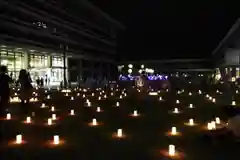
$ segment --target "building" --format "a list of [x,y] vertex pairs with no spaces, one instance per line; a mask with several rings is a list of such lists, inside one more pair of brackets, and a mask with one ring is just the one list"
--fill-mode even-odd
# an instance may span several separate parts
[[110,72],[110,68],[117,68],[115,59],[116,53],[116,41],[117,31],[125,29],[122,25],[85,0],[80,1],[68,0],[70,1],[52,0],[38,0],[30,1],[0,0],[0,7],[1,11],[0,16],[0,63],[8,67],[9,73],[13,78],[17,78],[19,73],[20,69],[28,69],[33,79],[40,77],[49,78],[51,83],[58,85],[62,80],[76,81],[84,77],[93,76],[106,76],[110,77],[115,74]]
[[229,31],[212,54],[214,60],[214,64],[216,72],[216,78],[218,79],[222,78],[230,80],[235,80],[233,79],[239,78],[240,74],[240,26],[240,20],[239,18]]
[[161,60],[141,61],[137,61],[139,62],[131,61],[127,62],[120,65],[119,65],[123,74],[128,74],[129,64],[130,64],[131,71],[132,69],[133,74],[143,70],[149,71],[151,73],[165,73],[180,72],[184,73],[185,72],[191,72],[200,73],[208,71],[212,71],[212,69],[213,67],[211,62],[210,59],[170,59],[168,60]]

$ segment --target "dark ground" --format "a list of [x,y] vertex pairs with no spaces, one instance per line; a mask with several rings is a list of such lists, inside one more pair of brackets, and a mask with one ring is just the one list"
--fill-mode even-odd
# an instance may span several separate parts
[[[215,104],[205,98],[205,95],[198,95],[196,86],[186,87],[185,92],[180,95],[172,94],[168,92],[162,92],[157,96],[152,96],[134,91],[127,91],[128,96],[122,99],[118,98],[121,92],[116,92],[114,96],[110,97],[105,100],[97,100],[98,95],[92,98],[89,91],[89,98],[92,103],[92,108],[84,107],[84,100],[80,97],[75,96],[78,92],[69,93],[77,98],[73,101],[62,93],[54,91],[50,93],[45,93],[41,90],[40,99],[43,99],[44,95],[52,94],[52,100],[42,100],[49,106],[53,106],[57,109],[56,113],[60,118],[55,126],[47,127],[43,125],[47,118],[51,116],[50,107],[44,109],[40,108],[42,101],[31,105],[32,111],[36,112],[33,118],[34,124],[28,125],[21,123],[24,118],[21,113],[21,109],[18,104],[11,104],[10,111],[15,119],[12,121],[2,121],[6,127],[5,142],[2,142],[2,149],[5,157],[0,159],[20,160],[23,159],[65,159],[94,160],[121,160],[134,159],[138,160],[143,159],[168,159],[160,154],[160,150],[167,149],[169,144],[174,144],[177,150],[183,152],[185,156],[181,159],[192,160],[237,160],[240,146],[228,137],[224,136],[216,139],[216,133],[211,133],[202,129],[205,124],[218,116],[221,120],[226,121],[227,119],[222,110],[220,102],[223,96],[212,90],[209,94],[216,98],[217,103]],[[54,134],[57,134],[67,142],[63,145],[52,149],[43,144],[52,138]],[[27,143],[20,146],[11,147],[7,145],[8,141],[15,138],[18,133],[22,134]],[[182,135],[178,137],[168,137],[164,134],[175,125]],[[118,140],[111,137],[112,133],[117,131],[118,128],[122,128],[127,137],[121,140]],[[198,125],[193,127],[185,126],[183,122],[187,122],[189,118],[194,118]],[[86,124],[94,118],[103,124],[96,127],[90,127]],[[177,106],[183,112],[177,115],[171,114],[168,112]],[[142,116],[135,118],[128,116],[136,108]],[[96,106],[100,106],[105,112],[97,113]],[[74,116],[68,115],[71,109],[75,109],[76,115]],[[120,101],[120,108],[114,107],[116,101]],[[190,109],[187,107],[191,102],[196,108]],[[162,102],[158,101],[160,95],[166,100]],[[180,99],[180,104],[176,104],[176,99]],[[194,95],[188,96],[190,90]],[[237,100],[239,96],[236,94],[235,99]]]

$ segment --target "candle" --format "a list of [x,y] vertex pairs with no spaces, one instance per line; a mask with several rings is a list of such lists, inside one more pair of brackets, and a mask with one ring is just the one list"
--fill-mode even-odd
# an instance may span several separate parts
[[54,135],[53,139],[53,143],[54,145],[58,145],[60,143],[60,139],[58,135]]
[[55,109],[52,105],[51,110],[53,113],[55,110]]
[[212,102],[215,103],[216,101],[215,97],[214,99],[213,97]]
[[221,122],[219,117],[217,117],[215,118],[216,124],[220,124]]
[[193,108],[193,104],[189,104],[189,108]]
[[9,120],[11,119],[11,114],[9,112],[6,116],[6,119]]
[[120,105],[119,102],[116,102],[116,106],[118,107]]
[[177,130],[176,127],[172,127],[171,132],[172,135],[176,135],[177,134]]
[[133,115],[133,116],[137,117],[135,116],[138,116],[138,114],[137,110],[134,110]]
[[189,96],[193,95],[191,94],[193,93],[189,92]]
[[71,97],[71,100],[74,100],[74,97]]
[[41,108],[45,108],[47,106],[43,103],[42,102]]
[[21,136],[20,134],[16,136],[16,140],[15,143],[17,144],[21,144],[22,142],[22,134]]
[[118,129],[117,132],[117,137],[121,138],[122,136],[123,138],[123,134],[122,129]]
[[121,94],[119,98],[122,99],[122,95]]
[[56,114],[52,114],[52,120],[56,120]]
[[178,100],[176,100],[176,103],[179,104],[181,102]]
[[31,123],[31,117],[27,117],[25,122],[27,123]]
[[178,108],[174,108],[173,114],[174,113],[179,113],[179,112]]
[[95,126],[97,125],[97,121],[94,117],[94,119],[92,119],[92,125]]
[[194,125],[194,120],[193,119],[189,119],[189,125]]
[[98,100],[101,100],[101,97],[99,95]]
[[101,112],[101,108],[99,107],[97,107],[97,112]]
[[159,97],[159,100],[162,101],[162,97]]
[[94,96],[94,93],[92,93],[92,96]]
[[85,98],[85,94],[84,93],[82,97]]
[[73,109],[71,110],[70,111],[70,115],[73,115],[71,116],[75,115],[75,113]]
[[169,147],[168,152],[169,156],[173,157],[171,156],[175,156],[175,151],[176,153],[175,149],[175,146],[173,145],[169,145]]
[[47,123],[48,125],[52,125],[52,119],[50,118],[48,118],[48,122]]
[[235,106],[236,105],[236,101],[232,101],[232,105]]

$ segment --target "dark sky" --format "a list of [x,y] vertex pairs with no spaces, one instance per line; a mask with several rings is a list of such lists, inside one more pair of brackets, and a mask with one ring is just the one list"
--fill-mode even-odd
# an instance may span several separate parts
[[94,0],[90,0],[96,5],[115,19],[123,23],[126,27],[125,31],[119,35],[118,41],[118,53],[125,59],[158,59],[181,58],[203,58],[210,57],[212,52],[216,47],[234,23],[239,15],[240,12],[238,8],[238,4],[231,4],[221,1],[212,1],[212,3],[200,1],[195,0],[191,2],[187,1],[173,0]]

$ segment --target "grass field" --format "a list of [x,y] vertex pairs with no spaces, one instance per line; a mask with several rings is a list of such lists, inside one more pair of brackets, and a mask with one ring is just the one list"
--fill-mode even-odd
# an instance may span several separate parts
[[[163,150],[168,150],[168,145],[173,144],[182,155],[180,159],[193,160],[225,160],[238,159],[237,153],[240,149],[238,145],[229,140],[222,138],[216,140],[215,136],[218,131],[209,131],[205,129],[207,123],[215,119],[215,117],[220,117],[222,122],[226,122],[227,118],[222,111],[222,101],[224,94],[217,93],[213,89],[208,95],[216,99],[216,103],[214,103],[206,97],[206,93],[199,94],[197,86],[193,89],[181,88],[185,91],[178,94],[173,91],[162,91],[155,96],[148,95],[147,93],[140,93],[135,89],[113,91],[109,90],[104,93],[102,91],[92,91],[74,90],[67,96],[63,93],[59,91],[51,91],[37,90],[39,101],[31,104],[31,110],[36,115],[30,115],[33,123],[29,124],[22,123],[26,117],[22,114],[20,104],[18,103],[11,103],[9,110],[12,116],[12,120],[0,120],[4,123],[5,129],[5,141],[1,143],[1,148],[4,153],[5,159],[17,160],[22,159],[65,159],[94,160],[121,160],[134,159],[138,160],[142,159],[146,160],[151,159],[172,159],[160,153]],[[48,141],[53,139],[53,135],[59,135],[60,139],[64,140],[64,144],[55,146],[46,145]],[[15,140],[16,134],[22,134],[25,144],[15,145],[9,145],[10,140]],[[167,136],[166,134],[174,125],[181,134],[178,136]],[[58,118],[52,126],[44,125],[51,116],[54,112]],[[124,138],[119,139],[112,136],[120,128],[123,130]],[[188,126],[184,124],[192,117],[197,124],[194,126]],[[93,118],[97,118],[98,126],[88,126]],[[141,115],[137,117],[130,116],[136,109]],[[173,108],[178,108],[181,113],[177,114],[172,114]],[[76,112],[74,116],[69,115],[71,108]],[[87,108],[86,99],[89,99],[91,106]],[[238,93],[233,97],[238,103]],[[46,104],[47,108],[41,108],[42,103]],[[102,112],[97,112],[97,107],[101,107]],[[55,112],[51,111],[51,106],[55,106]],[[47,95],[51,95],[51,99],[46,99]],[[188,108],[189,104],[193,104],[193,108]],[[159,101],[160,96],[165,100]],[[119,107],[116,106],[116,102],[119,102]],[[122,91],[128,95],[125,97]],[[122,95],[122,100],[118,97]],[[101,100],[97,100],[100,95]],[[177,99],[180,103],[176,104]],[[188,92],[192,93],[191,97]],[[107,97],[103,98],[106,93]],[[74,100],[70,99],[74,96]],[[85,93],[85,98],[82,97]]]

